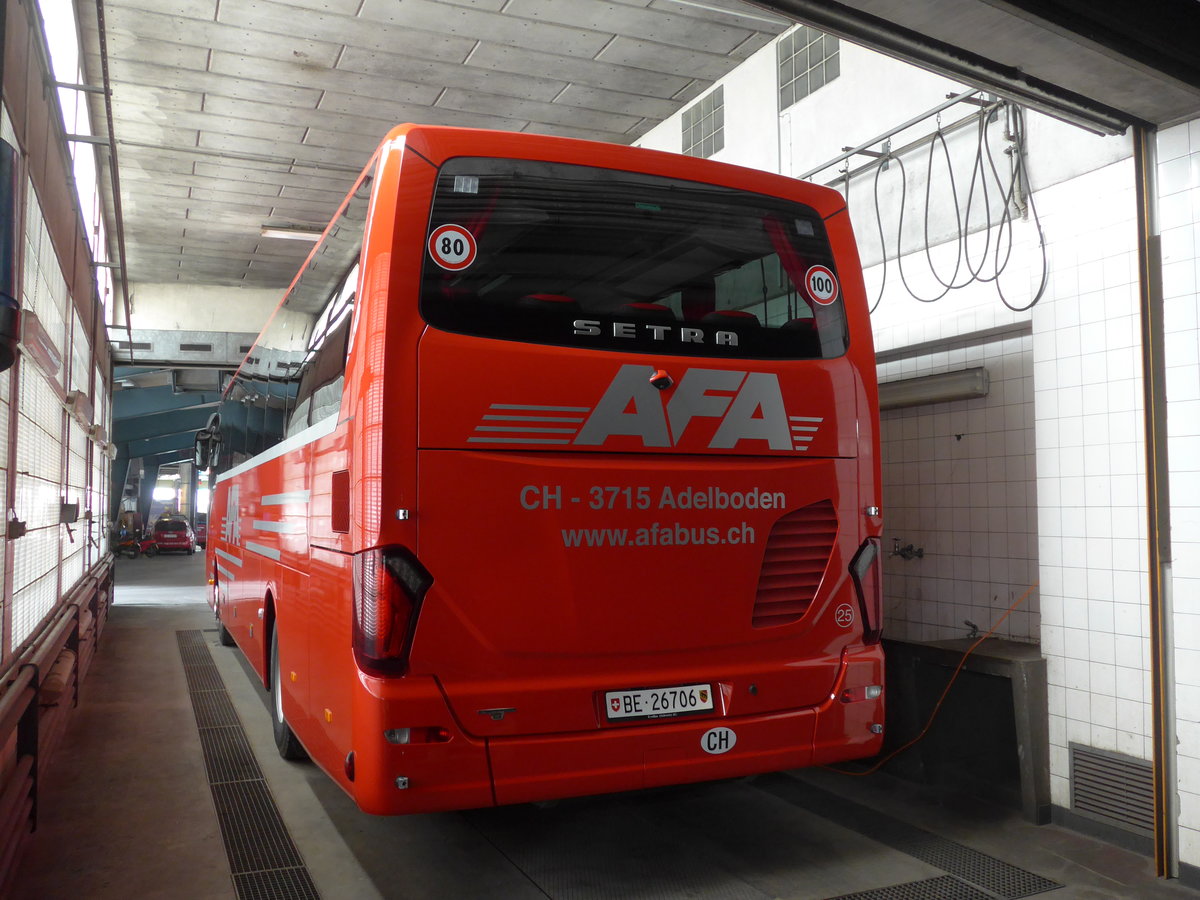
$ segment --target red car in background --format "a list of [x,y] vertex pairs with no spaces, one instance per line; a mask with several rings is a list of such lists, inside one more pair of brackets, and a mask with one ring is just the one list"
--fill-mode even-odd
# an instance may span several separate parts
[[194,530],[196,544],[201,548],[205,548],[207,541],[207,516],[203,513],[198,513],[195,518],[195,521],[193,526]]
[[195,535],[186,519],[172,518],[170,519],[161,519],[155,522],[153,530],[153,539],[159,551],[179,550],[192,555],[195,551],[197,544]]

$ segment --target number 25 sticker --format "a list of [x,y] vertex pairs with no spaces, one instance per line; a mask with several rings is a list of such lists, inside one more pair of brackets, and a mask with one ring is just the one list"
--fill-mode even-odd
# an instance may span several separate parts
[[477,250],[475,239],[465,227],[453,224],[445,224],[434,230],[429,238],[428,249],[431,256],[437,265],[447,270],[456,271],[467,268],[475,261]]
[[839,291],[839,286],[836,277],[830,269],[821,265],[814,265],[808,269],[805,278],[805,286],[809,294],[816,303],[823,305],[832,304],[837,298]]

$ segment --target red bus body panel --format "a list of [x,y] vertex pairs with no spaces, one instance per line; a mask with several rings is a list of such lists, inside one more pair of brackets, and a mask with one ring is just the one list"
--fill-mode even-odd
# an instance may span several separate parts
[[[363,247],[345,387],[337,420],[221,477],[213,496],[207,554],[219,616],[266,683],[271,629],[279,634],[283,712],[314,760],[368,812],[390,814],[464,808],[721,778],[873,755],[882,744],[883,698],[849,700],[842,692],[884,683],[879,643],[864,643],[859,601],[848,567],[865,540],[880,535],[880,498],[874,358],[858,259],[840,195],[778,176],[668,154],[552,138],[404,125],[387,137],[374,166],[375,187]],[[422,323],[416,308],[436,166],[456,156],[511,156],[646,172],[802,200],[822,213],[838,260],[850,339],[847,355],[836,359],[770,360],[669,357],[501,341],[441,332]],[[433,578],[417,616],[405,673],[386,677],[358,665],[353,648],[352,554],[376,547],[406,548]],[[827,510],[832,522],[812,601],[803,614],[781,625],[754,624],[766,557],[781,518],[807,508]],[[564,444],[486,442],[478,429],[494,403],[572,409]],[[663,719],[608,721],[606,692],[710,684],[713,710]],[[808,444],[785,446],[772,436],[756,398],[765,390],[790,415],[817,422]],[[672,376],[672,388],[620,407],[618,392],[661,367]],[[674,397],[721,397],[721,415]],[[713,745],[712,729],[730,729],[730,747]],[[672,440],[656,443],[660,417]],[[348,505],[348,529],[333,528]]]

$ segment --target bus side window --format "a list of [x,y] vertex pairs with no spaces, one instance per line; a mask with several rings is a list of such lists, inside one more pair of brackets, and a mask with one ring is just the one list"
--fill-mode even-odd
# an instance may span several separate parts
[[300,382],[296,409],[288,429],[288,434],[294,434],[338,411],[343,390],[351,315],[346,315],[314,352],[311,358],[306,362]]

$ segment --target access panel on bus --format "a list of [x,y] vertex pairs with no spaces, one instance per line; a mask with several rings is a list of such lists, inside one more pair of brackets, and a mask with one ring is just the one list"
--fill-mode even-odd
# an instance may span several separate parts
[[[850,316],[842,295],[862,282],[844,276],[828,235],[830,216],[845,215],[835,194],[818,189],[811,202],[680,177],[560,162],[459,157],[440,166],[424,253],[420,308],[428,327],[418,346],[418,557],[432,578],[412,639],[409,671],[434,675],[465,732],[488,740],[500,802],[537,795],[510,785],[540,777],[525,770],[576,757],[568,742],[603,733],[695,720],[698,731],[779,715],[791,730],[759,763],[760,769],[811,761],[817,708],[827,703],[873,627],[852,567],[876,521],[863,516],[863,507],[878,504],[873,451],[873,373],[865,315]],[[638,741],[618,768],[650,770],[651,748]],[[867,753],[874,739],[863,722],[851,755]],[[562,745],[522,744],[522,735],[561,736]],[[658,743],[664,761],[679,750],[664,732]]]

